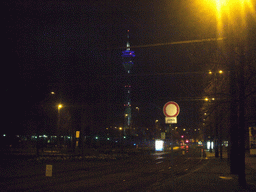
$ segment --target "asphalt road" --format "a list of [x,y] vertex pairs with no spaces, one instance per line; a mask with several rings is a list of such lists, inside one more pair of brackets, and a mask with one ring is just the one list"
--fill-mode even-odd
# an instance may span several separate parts
[[[200,156],[200,149],[196,148],[188,148],[184,150],[175,150],[173,154],[165,152],[147,153],[132,155],[126,158],[111,160],[102,159],[86,160],[78,160],[72,161],[68,160],[56,161],[36,161],[18,160],[7,161],[1,165],[1,175],[0,190],[7,191],[151,191],[151,189],[162,185],[164,180],[178,177],[188,173],[198,168],[208,161]],[[53,168],[51,177],[46,177],[45,174],[46,164],[52,164]]]

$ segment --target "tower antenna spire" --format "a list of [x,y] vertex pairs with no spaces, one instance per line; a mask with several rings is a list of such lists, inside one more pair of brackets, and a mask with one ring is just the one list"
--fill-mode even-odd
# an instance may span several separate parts
[[127,39],[126,50],[130,50],[129,36],[129,30],[127,30]]

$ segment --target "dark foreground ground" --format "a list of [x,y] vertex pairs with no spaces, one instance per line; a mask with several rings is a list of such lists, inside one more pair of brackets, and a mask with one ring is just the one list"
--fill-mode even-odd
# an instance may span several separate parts
[[[1,179],[0,186],[0,191],[187,191],[256,191],[255,185],[256,183],[256,171],[247,164],[246,171],[247,186],[245,190],[238,185],[237,175],[229,175],[229,168],[226,156],[221,160],[213,158],[213,153],[202,153],[202,148],[191,147],[183,149],[175,148],[174,152],[154,152],[147,150],[130,150],[95,153],[87,154],[83,157],[79,155],[75,156],[57,154],[45,155],[38,157],[25,155],[8,155],[2,156],[0,175]],[[46,176],[46,165],[52,165],[52,176]],[[250,157],[251,164],[255,159]]]

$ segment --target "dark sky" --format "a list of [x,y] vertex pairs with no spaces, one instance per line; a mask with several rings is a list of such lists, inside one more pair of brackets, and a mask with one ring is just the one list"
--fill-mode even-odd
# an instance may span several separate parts
[[121,106],[124,98],[123,86],[127,80],[122,63],[121,52],[126,44],[126,31],[130,29],[130,43],[136,55],[131,75],[133,104],[140,107],[140,111],[151,119],[160,117],[164,119],[162,112],[163,105],[170,100],[174,100],[181,105],[181,112],[178,118],[181,126],[198,126],[198,109],[201,104],[197,99],[202,96],[203,84],[203,71],[207,71],[207,63],[216,46],[216,42],[153,46],[151,45],[215,37],[215,17],[205,10],[196,7],[197,3],[189,3],[188,1],[170,0],[156,1],[140,0],[70,1],[66,0],[60,1],[54,0],[52,1],[27,1],[12,3],[6,0],[6,10],[4,18],[4,46],[3,71],[3,97],[2,101],[3,105],[5,128],[9,130],[23,129],[23,123],[32,107],[41,102],[47,100],[51,91],[56,92],[61,101],[70,105],[79,105],[88,104],[95,105],[102,103],[113,106],[111,114],[123,114]]

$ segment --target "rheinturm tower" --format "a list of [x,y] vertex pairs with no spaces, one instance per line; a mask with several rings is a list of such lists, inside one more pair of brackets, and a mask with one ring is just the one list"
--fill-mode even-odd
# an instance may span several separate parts
[[134,65],[133,60],[133,59],[135,56],[135,52],[130,50],[129,35],[129,29],[127,32],[127,37],[126,50],[122,51],[122,55],[123,63],[122,63],[128,75],[126,84],[125,85],[125,99],[124,108],[125,106],[124,115],[124,135],[126,135],[127,131],[127,129],[129,129],[131,125],[132,116],[131,103],[131,84],[129,75],[131,71],[132,66]]

